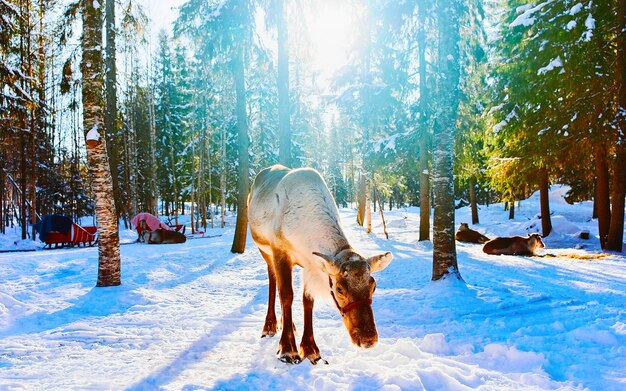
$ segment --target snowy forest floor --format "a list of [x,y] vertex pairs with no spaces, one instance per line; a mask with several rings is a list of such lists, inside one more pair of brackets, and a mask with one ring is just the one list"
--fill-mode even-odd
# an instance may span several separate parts
[[[267,303],[266,265],[249,237],[245,255],[230,254],[234,221],[224,230],[215,228],[206,234],[223,236],[191,240],[179,245],[122,245],[123,286],[112,288],[94,288],[97,271],[97,248],[84,248],[0,254],[0,389],[173,389],[394,389],[437,390],[565,389],[626,390],[626,257],[622,254],[600,254],[596,222],[591,220],[591,202],[567,205],[562,198],[566,188],[554,187],[550,198],[555,232],[547,238],[543,257],[491,256],[482,253],[480,245],[458,243],[458,263],[465,282],[431,282],[432,244],[418,241],[419,211],[416,207],[385,212],[391,240],[384,239],[378,213],[373,214],[374,234],[367,234],[355,224],[355,210],[341,210],[344,227],[353,247],[365,255],[391,250],[396,257],[389,267],[376,275],[378,285],[373,304],[380,340],[374,350],[360,350],[353,346],[335,308],[325,303],[316,303],[314,322],[317,343],[327,364],[286,365],[276,359],[278,337],[260,339]],[[516,210],[516,219],[510,222],[501,204],[480,207],[481,224],[473,227],[490,236],[520,234],[538,230],[538,195],[533,195]],[[294,303],[294,317],[298,331],[302,331],[302,306],[298,299]],[[457,211],[457,223],[470,221],[468,207]],[[581,230],[590,230],[593,239],[583,241],[575,236]],[[14,239],[0,235],[0,247]],[[133,233],[122,232],[128,242]]]

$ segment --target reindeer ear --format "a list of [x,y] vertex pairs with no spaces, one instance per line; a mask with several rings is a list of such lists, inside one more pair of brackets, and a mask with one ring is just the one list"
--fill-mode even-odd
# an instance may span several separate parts
[[393,254],[387,251],[386,253],[379,255],[374,256],[368,259],[370,266],[370,273],[378,272],[386,268],[393,259]]
[[313,252],[313,254],[321,258],[321,262],[322,270],[328,274],[331,275],[335,275],[339,273],[340,272],[339,268],[335,265],[334,260],[333,258],[327,255],[316,252]]

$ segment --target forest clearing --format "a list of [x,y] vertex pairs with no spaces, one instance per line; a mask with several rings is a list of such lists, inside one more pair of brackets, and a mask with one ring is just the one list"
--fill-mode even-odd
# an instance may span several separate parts
[[516,389],[619,390],[626,388],[626,260],[624,243],[626,203],[626,0],[344,0],[0,0],[0,389],[416,389],[421,390]]
[[[373,302],[380,344],[368,351],[354,347],[331,302],[315,307],[316,334],[323,358],[330,364],[288,366],[275,358],[277,338],[260,338],[267,304],[267,280],[265,264],[252,243],[241,256],[229,253],[234,227],[213,229],[206,234],[224,233],[219,237],[191,240],[181,245],[150,245],[138,242],[121,246],[123,285],[104,291],[93,286],[98,261],[96,248],[64,249],[26,253],[16,259],[14,254],[0,254],[2,324],[0,334],[0,388],[53,389],[382,389],[500,389],[623,390],[626,374],[622,359],[626,351],[626,256],[614,254],[594,260],[600,250],[599,241],[576,239],[576,231],[588,229],[594,234],[590,201],[570,206],[562,200],[563,188],[552,191],[556,233],[545,239],[546,249],[536,257],[484,255],[479,244],[459,244],[459,266],[466,284],[451,280],[431,282],[432,244],[414,239],[419,229],[419,210],[415,208],[394,210],[386,215],[390,240],[385,240],[380,219],[373,220],[373,235],[355,224],[355,209],[341,209],[341,217],[352,245],[366,255],[390,249],[396,257],[389,267],[376,275],[378,286]],[[537,196],[522,202],[516,220],[509,222],[502,203],[481,208],[481,213],[491,222],[476,227],[489,236],[523,232],[536,224]],[[296,329],[302,334],[302,306],[294,305]],[[457,210],[459,222],[472,218],[468,207]],[[136,232],[125,232],[121,242],[135,242]],[[296,272],[296,297],[300,297],[301,283]]]

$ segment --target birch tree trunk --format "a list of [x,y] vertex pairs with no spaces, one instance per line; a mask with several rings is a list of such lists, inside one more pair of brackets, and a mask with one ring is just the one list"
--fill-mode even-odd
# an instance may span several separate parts
[[249,189],[249,144],[246,105],[246,96],[243,49],[240,44],[236,51],[235,59],[233,61],[233,71],[236,93],[236,112],[238,132],[238,145],[239,149],[238,158],[238,179],[237,218],[234,238],[231,250],[234,253],[244,253],[247,236],[247,200]]
[[106,40],[105,82],[106,104],[105,116],[104,120],[105,124],[106,143],[112,181],[113,194],[117,212],[119,212],[122,201],[118,181],[118,155],[116,150],[114,141],[117,136],[118,129],[117,116],[118,118],[117,102],[116,44],[115,15],[115,0],[106,0],[105,5],[106,9],[105,16]]
[[113,286],[121,284],[119,239],[111,176],[106,150],[106,140],[104,136],[103,65],[101,45],[102,41],[102,12],[100,8],[94,7],[94,2],[86,1],[82,3],[82,19],[83,23],[81,72],[83,85],[82,92],[83,116],[83,128],[85,133],[90,175],[92,179],[92,188],[95,199],[95,210],[99,234],[99,261],[97,286]]
[[438,280],[444,278],[449,274],[461,279],[458,269],[455,242],[455,220],[453,168],[453,151],[454,137],[459,99],[459,87],[460,69],[459,30],[461,7],[459,0],[440,0],[437,5],[439,32],[438,47],[439,51],[438,58],[439,71],[438,86],[439,100],[438,104],[439,114],[435,122],[433,142],[433,179],[434,201],[433,246],[433,269],[432,280]]
[[288,31],[284,13],[284,0],[275,0],[277,24],[278,54],[278,103],[279,125],[279,163],[291,168],[291,142],[290,119],[289,79],[289,59],[288,36]]

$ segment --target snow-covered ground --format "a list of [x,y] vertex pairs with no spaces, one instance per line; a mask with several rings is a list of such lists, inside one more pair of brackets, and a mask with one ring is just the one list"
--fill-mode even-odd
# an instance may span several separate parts
[[[391,265],[376,276],[378,285],[373,304],[380,340],[376,348],[367,351],[354,348],[335,308],[320,302],[315,309],[314,322],[317,343],[327,364],[286,365],[276,359],[278,337],[260,339],[266,309],[267,281],[265,264],[250,239],[245,255],[230,254],[233,228],[209,230],[212,237],[191,240],[181,245],[150,245],[135,243],[122,245],[123,286],[112,288],[94,288],[97,268],[96,248],[65,249],[0,254],[0,389],[128,389],[139,390],[166,389],[399,389],[450,390],[557,389],[626,390],[626,256],[614,254],[600,255],[596,222],[591,220],[591,202],[569,205],[562,200],[563,188],[555,187],[551,199],[555,232],[547,238],[543,257],[489,256],[482,253],[480,245],[458,243],[458,263],[465,282],[431,282],[432,246],[429,242],[417,242],[419,210],[414,208],[386,212],[391,240],[384,240],[378,214],[374,214],[374,234],[367,235],[355,222],[354,210],[341,210],[343,222],[352,245],[366,255],[388,250],[396,255]],[[521,203],[512,222],[500,204],[480,208],[481,225],[473,227],[490,236],[520,234],[539,228],[537,195]],[[293,306],[297,328],[302,331],[302,309],[298,300]],[[467,207],[457,212],[457,223],[470,221]],[[591,240],[577,239],[577,231],[590,230]],[[0,236],[0,247],[14,239]],[[123,232],[128,243],[133,233]]]

